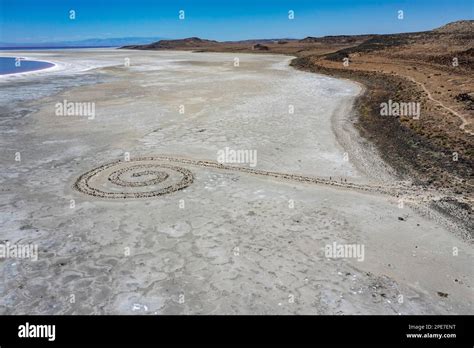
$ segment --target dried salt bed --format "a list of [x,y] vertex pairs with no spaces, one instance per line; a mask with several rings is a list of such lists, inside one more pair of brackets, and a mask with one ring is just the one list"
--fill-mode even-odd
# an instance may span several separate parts
[[[1,108],[0,167],[0,228],[2,240],[38,243],[38,261],[11,259],[0,261],[0,314],[433,314],[472,313],[473,246],[454,233],[461,226],[449,224],[428,206],[430,200],[443,196],[443,192],[425,192],[405,182],[398,182],[370,146],[361,140],[353,127],[352,102],[362,88],[350,82],[290,69],[288,56],[241,54],[239,68],[233,66],[235,54],[133,51],[105,49],[13,53],[77,68],[0,81],[5,108]],[[64,101],[95,102],[96,118],[54,116],[54,104]],[[217,152],[225,148],[257,150],[257,165],[217,163]],[[364,245],[364,259],[326,257],[325,247],[334,243]],[[22,153],[20,162],[14,160],[16,151]],[[130,161],[124,161],[124,152],[130,153]],[[289,104],[294,106],[294,114],[289,114]],[[130,69],[122,64],[128,57]],[[75,304],[68,300],[74,294]]]

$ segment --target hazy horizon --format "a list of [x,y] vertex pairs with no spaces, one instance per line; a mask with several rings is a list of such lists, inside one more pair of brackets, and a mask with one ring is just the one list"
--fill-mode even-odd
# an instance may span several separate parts
[[[130,41],[128,44],[143,44],[148,42],[152,42],[160,40],[177,40],[197,37],[201,39],[214,40],[211,38],[193,35],[195,36],[173,37],[114,37],[102,38],[94,37],[78,40],[50,41],[34,43],[35,42],[12,42],[0,41],[0,46],[6,47],[5,44],[12,44],[11,48],[23,45],[27,46],[32,45],[31,47],[48,47],[48,45],[65,45],[57,47],[68,47],[69,44],[72,47],[80,47],[82,46],[72,46],[73,44],[77,44],[84,43],[84,45],[90,45],[86,42],[97,41],[102,41],[102,47],[108,47],[121,46],[119,45],[114,45],[114,42],[119,40]],[[371,32],[354,34],[346,33],[319,35],[309,35],[302,37],[270,37],[248,38],[244,38],[233,40],[216,40],[222,42],[230,41],[271,40],[285,39],[294,40],[302,39],[306,37],[315,37],[347,35],[381,35],[388,34],[407,33],[412,31],[408,31],[404,32],[385,33]],[[473,20],[471,19],[460,19],[455,21],[445,23],[439,26],[458,21],[467,20]],[[418,31],[430,31],[439,27],[435,27],[433,28],[428,28]],[[151,40],[146,42],[142,42],[146,39]],[[92,46],[83,46],[86,47],[94,47]],[[135,41],[131,40],[135,39]],[[32,46],[37,45],[39,46]]]
[[[52,0],[44,2],[26,0],[20,3],[10,0],[5,0],[0,3],[0,42],[12,44],[38,44],[82,41],[87,40],[113,40],[131,38],[179,39],[193,37],[222,41],[290,38],[299,39],[309,36],[376,34],[387,34],[430,30],[453,21],[472,19],[474,10],[472,1],[466,0],[451,1],[443,0],[428,1],[424,0],[413,3],[407,0],[382,2],[373,0],[350,1],[344,0],[336,2],[327,0],[308,1],[304,0],[296,2],[287,0],[270,1],[266,0],[255,2],[243,0],[238,3],[223,3],[213,0],[200,0],[189,3],[182,1],[161,1],[151,2],[144,0],[133,1],[133,7],[128,0],[118,0],[112,5],[102,0],[81,2]],[[399,11],[403,11],[403,18],[399,19]]]

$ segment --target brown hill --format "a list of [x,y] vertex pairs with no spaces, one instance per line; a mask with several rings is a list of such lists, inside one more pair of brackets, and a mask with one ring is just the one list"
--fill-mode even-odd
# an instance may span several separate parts
[[376,35],[338,35],[336,36],[313,37],[310,36],[303,39],[299,40],[300,43],[310,43],[333,44],[356,44],[371,38]]
[[436,63],[447,64],[454,56],[463,61],[462,67],[469,69],[474,69],[474,61],[470,51],[474,46],[474,21],[468,20],[464,20],[451,23],[431,31],[380,35],[375,35],[359,44],[336,51],[327,55],[326,58],[332,60],[339,61],[346,57],[363,54],[368,54],[377,52],[388,57],[401,58],[405,59],[426,60]]
[[474,32],[474,20],[460,20],[462,21],[458,21],[450,23],[449,23],[439,28],[433,30],[434,32],[443,33],[470,33],[472,36]]
[[210,46],[214,45],[219,43],[217,41],[211,40],[201,39],[197,37],[192,37],[188,38],[175,40],[162,40],[146,45],[133,45],[121,47],[128,49],[140,49],[144,50],[163,49],[169,49],[198,48]]

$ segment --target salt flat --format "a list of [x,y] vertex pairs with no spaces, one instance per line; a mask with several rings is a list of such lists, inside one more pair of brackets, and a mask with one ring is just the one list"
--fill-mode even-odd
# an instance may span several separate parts
[[[0,119],[1,145],[0,238],[11,243],[36,243],[39,247],[38,261],[11,258],[0,261],[4,281],[0,283],[0,313],[9,314],[381,314],[472,313],[473,247],[457,236],[452,226],[422,205],[407,203],[400,209],[398,196],[374,188],[399,185],[371,147],[356,136],[351,106],[361,87],[348,81],[297,71],[288,66],[291,57],[272,55],[138,51],[97,49],[8,53],[56,62],[58,69],[0,80],[3,93]],[[258,160],[253,172],[246,163],[218,167],[217,152],[226,148],[256,151]],[[95,118],[55,115],[55,105],[64,101],[95,103]],[[334,243],[364,245],[364,258],[326,258],[325,247]],[[178,184],[184,171],[193,177],[179,190],[162,193],[167,181]],[[91,193],[106,192],[105,197],[89,195],[74,188],[80,178]],[[144,179],[152,181],[158,170],[163,175],[151,185],[140,186]],[[121,177],[138,185],[125,187],[115,184]],[[135,193],[160,192],[152,197],[130,197]],[[106,166],[129,157],[131,161]],[[127,198],[110,198],[127,192]],[[17,153],[21,153],[21,161],[14,161]],[[318,178],[312,183],[301,178]]]

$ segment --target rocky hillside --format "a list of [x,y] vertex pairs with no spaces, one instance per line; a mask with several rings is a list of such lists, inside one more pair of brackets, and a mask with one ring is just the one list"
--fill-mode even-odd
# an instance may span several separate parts
[[300,43],[310,43],[331,44],[342,44],[351,43],[356,44],[368,40],[376,35],[338,35],[336,36],[313,37],[310,36],[303,39],[299,40]]
[[181,39],[175,40],[161,40],[150,44],[144,45],[132,45],[121,47],[127,49],[139,49],[143,50],[166,49],[170,49],[197,48],[207,46],[217,45],[218,41],[201,39],[197,37],[192,37],[190,38]]
[[469,33],[474,36],[474,20],[462,20],[460,21],[452,22],[434,30],[433,29],[434,32],[443,33]]
[[384,55],[388,57],[419,60],[426,60],[432,63],[443,65],[447,65],[452,61],[453,57],[457,57],[461,67],[470,70],[474,69],[474,57],[473,53],[474,45],[474,21],[470,20],[465,20],[450,23],[437,29],[431,31],[381,35],[375,35],[357,45],[345,48],[327,55],[327,59],[339,61],[346,57],[350,57],[355,55],[375,53]]

